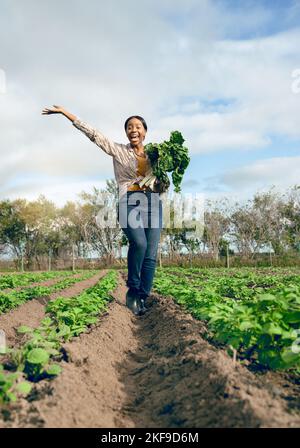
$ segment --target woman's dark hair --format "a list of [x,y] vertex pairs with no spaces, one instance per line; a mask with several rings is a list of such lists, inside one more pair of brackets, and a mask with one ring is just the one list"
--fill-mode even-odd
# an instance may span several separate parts
[[125,121],[124,127],[126,132],[128,122],[133,118],[135,118],[141,121],[145,130],[147,131],[147,126],[146,122],[143,117],[137,115],[131,116]]

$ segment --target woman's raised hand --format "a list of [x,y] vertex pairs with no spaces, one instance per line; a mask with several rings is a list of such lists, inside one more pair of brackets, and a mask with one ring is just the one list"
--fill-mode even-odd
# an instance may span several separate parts
[[50,108],[44,108],[42,112],[42,114],[48,115],[49,114],[62,114],[72,122],[73,122],[78,118],[76,117],[78,116],[74,115],[66,110],[61,106],[56,105],[52,105],[54,106]]
[[64,108],[60,106],[56,105],[52,105],[54,106],[51,108],[45,108],[43,109],[42,114],[55,114],[62,113],[64,112]]

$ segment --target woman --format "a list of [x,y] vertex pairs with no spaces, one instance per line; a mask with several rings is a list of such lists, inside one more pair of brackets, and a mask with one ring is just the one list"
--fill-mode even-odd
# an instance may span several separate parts
[[144,119],[138,115],[129,117],[124,124],[125,130],[129,143],[125,145],[113,142],[108,139],[98,130],[89,125],[76,116],[66,111],[63,107],[54,105],[53,107],[43,109],[42,114],[61,114],[70,120],[75,127],[81,131],[92,141],[113,158],[115,176],[119,189],[119,198],[117,206],[118,212],[118,220],[122,229],[129,241],[129,247],[127,259],[128,274],[127,283],[126,304],[135,315],[142,315],[147,311],[146,302],[151,290],[155,272],[157,252],[162,226],[162,202],[159,195],[168,188],[156,178],[151,187],[139,186],[139,182],[146,176],[152,173],[150,161],[144,150],[143,142],[147,131],[147,125]]

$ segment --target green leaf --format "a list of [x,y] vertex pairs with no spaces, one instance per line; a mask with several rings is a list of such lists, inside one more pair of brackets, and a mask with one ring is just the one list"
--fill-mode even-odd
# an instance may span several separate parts
[[25,381],[18,384],[17,383],[16,390],[20,393],[26,395],[31,391],[32,387],[32,386],[29,382]]
[[267,293],[265,294],[260,294],[259,296],[259,300],[262,302],[274,302],[275,299],[276,301],[276,296],[272,294]]
[[285,367],[290,367],[294,365],[299,363],[300,366],[300,353],[295,353],[290,349],[286,349],[281,352],[281,357],[285,365]]
[[273,363],[271,362],[275,363],[278,358],[278,353],[274,350],[260,350],[258,353],[258,359],[260,363],[264,365],[269,366]]
[[272,322],[269,323],[263,326],[262,330],[268,334],[273,335],[278,334],[276,335],[280,335],[282,334],[284,330],[279,326]]
[[19,327],[18,326],[17,332],[21,334],[29,333],[33,332],[33,329],[27,326],[23,325]]
[[10,401],[12,402],[16,402],[17,398],[15,394],[11,392],[7,392],[7,396]]
[[39,348],[38,348],[31,350],[28,354],[26,358],[29,363],[34,364],[39,364],[43,365],[47,363],[49,359],[49,355],[47,351],[43,349]]
[[4,374],[2,373],[0,373],[0,384],[4,383],[2,384],[4,384],[6,379]]
[[287,323],[296,324],[300,323],[300,311],[291,311],[293,312],[288,312],[284,314],[284,321]]
[[243,321],[239,326],[239,330],[242,331],[244,331],[253,327],[253,326],[252,322],[248,321]]
[[59,365],[55,364],[50,365],[46,370],[46,373],[49,375],[57,375],[61,373],[62,369]]

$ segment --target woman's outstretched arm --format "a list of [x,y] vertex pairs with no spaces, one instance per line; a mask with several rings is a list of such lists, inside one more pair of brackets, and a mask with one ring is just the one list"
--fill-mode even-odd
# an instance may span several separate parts
[[88,124],[69,112],[61,106],[60,106],[54,104],[52,108],[43,108],[42,114],[46,115],[53,114],[61,114],[70,120],[75,127],[81,131],[93,142],[109,155],[110,155],[121,161],[124,159],[123,149],[121,144],[113,142],[106,137],[98,130]]

